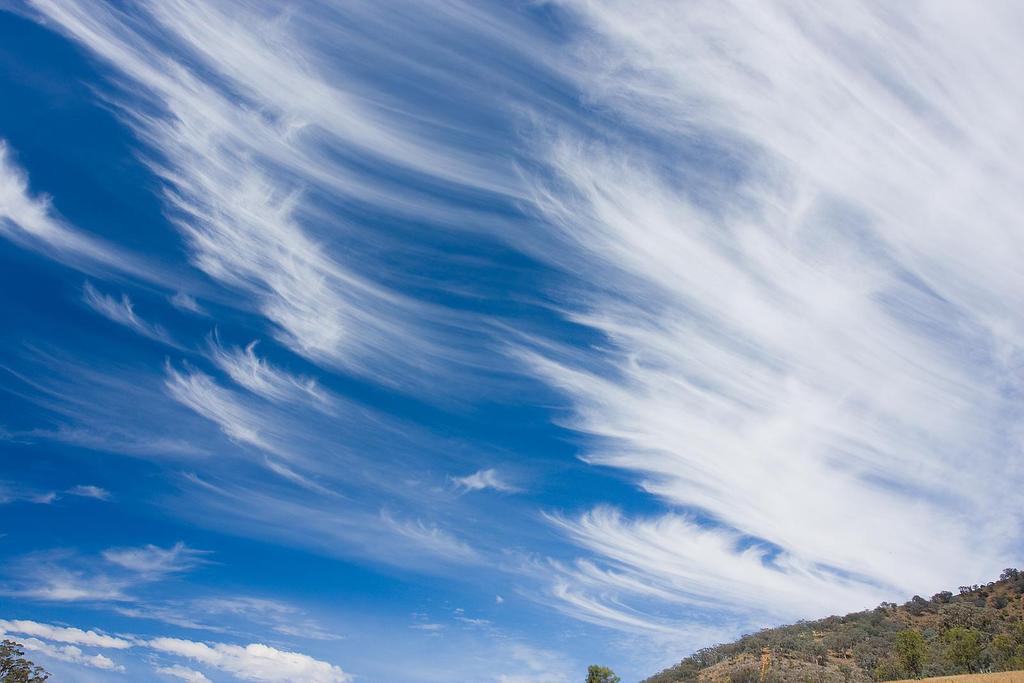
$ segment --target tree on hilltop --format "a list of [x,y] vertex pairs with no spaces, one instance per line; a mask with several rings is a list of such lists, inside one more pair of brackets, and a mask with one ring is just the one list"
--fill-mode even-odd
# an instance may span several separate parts
[[10,640],[3,640],[0,644],[0,683],[42,683],[49,678],[49,673],[32,662],[24,658],[24,652],[20,644]]
[[588,673],[586,683],[620,683],[621,679],[608,667],[596,665],[591,665],[588,669]]

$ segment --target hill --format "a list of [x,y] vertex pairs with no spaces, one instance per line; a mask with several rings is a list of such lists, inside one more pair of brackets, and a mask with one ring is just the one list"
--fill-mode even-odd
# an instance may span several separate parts
[[904,604],[884,603],[871,610],[763,630],[730,643],[701,649],[672,667],[647,679],[643,683],[723,682],[732,683],[759,683],[763,679],[764,683],[858,683],[1024,669],[1024,570],[1006,569],[995,583],[960,587],[957,595],[945,590],[927,599],[916,596]]

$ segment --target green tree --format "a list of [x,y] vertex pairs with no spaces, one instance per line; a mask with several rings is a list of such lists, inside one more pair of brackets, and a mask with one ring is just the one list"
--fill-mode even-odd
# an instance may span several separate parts
[[0,644],[0,683],[41,683],[49,679],[49,674],[44,670],[23,657],[24,652],[19,644],[10,640],[3,640]]
[[983,647],[980,632],[974,629],[955,627],[947,630],[942,636],[943,643],[945,647],[943,655],[947,663],[959,671],[977,672],[980,667]]
[[889,681],[901,679],[905,677],[905,672],[895,657],[890,656],[879,660],[873,671],[873,676],[876,681]]
[[596,665],[591,665],[588,669],[588,673],[586,683],[620,683],[621,679],[608,667]]
[[900,668],[912,677],[919,677],[923,671],[927,650],[926,642],[922,634],[916,630],[908,629],[896,634],[894,649],[895,656]]
[[994,664],[998,670],[1009,670],[1014,659],[1018,652],[1018,646],[1014,639],[1010,634],[997,634],[992,640],[990,647]]

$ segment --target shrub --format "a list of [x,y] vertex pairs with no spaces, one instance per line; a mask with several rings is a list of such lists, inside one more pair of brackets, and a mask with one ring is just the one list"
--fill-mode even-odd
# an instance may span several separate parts
[[981,667],[981,656],[983,649],[981,638],[981,633],[976,630],[960,627],[954,627],[943,633],[942,640],[945,647],[943,656],[947,663],[960,673],[964,671],[972,673],[977,672]]
[[896,635],[894,650],[894,654],[901,669],[914,678],[922,674],[927,653],[927,648],[925,640],[921,633],[915,630],[903,630]]

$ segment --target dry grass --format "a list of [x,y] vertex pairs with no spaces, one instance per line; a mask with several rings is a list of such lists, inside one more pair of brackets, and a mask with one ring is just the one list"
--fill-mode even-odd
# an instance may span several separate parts
[[891,682],[894,683],[923,683],[927,682],[942,683],[1024,683],[1024,671],[1012,671],[1008,672],[937,677],[924,679]]

